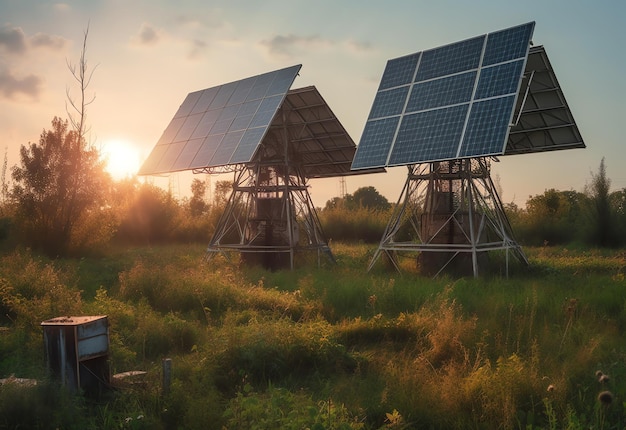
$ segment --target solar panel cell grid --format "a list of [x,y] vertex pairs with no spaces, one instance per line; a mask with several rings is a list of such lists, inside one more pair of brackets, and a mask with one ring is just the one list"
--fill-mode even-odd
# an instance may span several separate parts
[[233,131],[245,130],[248,129],[252,121],[253,117],[253,115],[247,115],[243,116],[239,115],[235,118],[234,118],[230,126],[230,130]]
[[161,171],[170,171],[176,160],[178,156],[184,147],[186,142],[176,142],[172,144],[167,146],[167,150],[157,165],[157,169]]
[[184,123],[186,119],[185,117],[179,117],[173,119],[167,127],[158,142],[157,145],[167,144],[173,142],[176,135]]
[[211,160],[211,165],[218,166],[224,165],[228,165],[231,158],[239,143],[244,132],[242,131],[238,131],[236,132],[227,133],[222,140],[217,150]]
[[191,112],[193,114],[207,111],[218,91],[220,87],[214,87],[205,90],[201,92],[201,96],[196,103]]
[[255,114],[249,126],[250,128],[261,127],[268,127],[271,122],[274,116],[275,112],[270,110],[265,111],[260,111]]
[[378,92],[369,117],[370,119],[379,118],[401,114],[404,108],[406,98],[409,90],[408,86],[401,87]]
[[524,66],[524,59],[516,61],[502,64],[482,69],[475,97],[477,99],[481,99],[509,94],[515,94],[518,90],[520,78],[522,74],[522,69]]
[[298,65],[191,93],[185,99],[156,145],[165,147],[158,150],[154,149],[140,170],[140,174],[164,173],[175,170],[195,169],[226,165],[237,148],[244,133],[249,128],[260,128],[248,134],[241,150],[237,152],[239,161],[246,162],[245,157],[252,157],[286,95],[301,66]]
[[184,169],[192,162],[198,151],[202,145],[204,139],[190,139],[181,151],[180,154],[172,166],[172,170],[179,170]]
[[396,141],[390,156],[389,165],[403,164],[405,159],[428,159],[437,160],[455,158],[459,140],[462,133],[468,106],[464,104],[452,107],[422,112],[405,116],[401,124]]
[[222,134],[220,135],[212,135],[206,137],[196,155],[191,163],[188,168],[195,169],[205,167],[207,162],[206,160],[211,160],[225,135]]
[[440,79],[425,82],[414,85],[406,110],[407,113],[413,112],[461,103],[466,103],[470,101],[474,87],[477,73],[473,71]]
[[397,59],[389,60],[386,66],[380,85],[379,90],[381,90],[409,84],[412,82],[420,55],[420,53],[409,55],[410,56],[401,57]]
[[399,117],[393,117],[385,119],[372,121],[367,123],[364,130],[362,139],[366,139],[369,146],[367,151],[356,152],[353,162],[353,167],[359,168],[368,167],[380,167],[385,165],[389,152],[389,148],[395,134],[399,121]]
[[202,118],[192,134],[191,138],[201,138],[205,137],[209,134],[211,129],[217,120],[219,116],[219,110],[212,110],[204,113]]
[[237,148],[230,159],[230,164],[242,163],[251,159],[256,149],[258,143],[263,136],[264,132],[264,128],[257,128],[255,129],[248,129],[242,137]]
[[235,105],[243,102],[247,100],[247,97],[254,85],[257,78],[249,78],[238,82],[235,90],[228,101],[228,105]]
[[[484,35],[388,61],[367,122],[354,158],[352,169],[409,164],[474,156],[499,154],[503,152],[515,103],[526,61],[534,24],[530,23]],[[379,123],[378,118],[395,119],[396,126],[393,131],[385,127],[392,122]],[[388,151],[387,164],[379,162]]]
[[494,64],[508,61],[518,58],[526,58],[534,27],[534,22],[489,34],[483,62],[484,67]]
[[448,45],[438,49],[432,49],[423,53],[417,74],[416,81],[421,81],[469,70],[475,69],[479,66],[481,54],[484,42],[484,36]]
[[461,157],[492,155],[501,154],[504,148],[506,136],[511,118],[515,96],[497,98],[484,101],[476,102],[472,107],[467,127],[459,155]]
[[200,113],[186,117],[184,122],[173,140],[173,142],[185,141],[189,139],[198,125],[204,114]]
[[174,117],[183,117],[189,115],[196,104],[202,95],[202,91],[198,91],[189,94],[185,99],[179,108]]
[[209,109],[215,109],[222,108],[226,106],[231,96],[234,92],[236,88],[237,83],[235,82],[233,83],[225,84],[220,87],[215,96],[211,102]]
[[261,102],[261,99],[255,99],[257,100],[248,101],[242,104],[239,110],[239,115],[253,115],[258,109]]

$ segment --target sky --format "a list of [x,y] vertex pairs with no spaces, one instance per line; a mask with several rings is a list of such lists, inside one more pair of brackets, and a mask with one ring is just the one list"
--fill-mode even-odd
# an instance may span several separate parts
[[[88,140],[110,156],[112,173],[124,175],[134,172],[148,155],[188,93],[302,63],[302,68],[291,89],[315,85],[354,141],[358,144],[387,60],[535,20],[533,44],[544,45],[587,148],[502,157],[492,165],[492,176],[504,202],[524,206],[528,198],[549,189],[583,191],[604,158],[612,190],[626,188],[626,148],[621,122],[626,120],[626,48],[626,3],[622,0],[525,0],[424,1],[420,0],[289,0],[177,0],[97,0],[69,1],[1,0],[0,9],[0,156],[6,153],[9,167],[19,163],[19,147],[38,141],[43,129],[50,129],[53,117],[68,118],[68,97],[76,101],[80,94],[69,68],[78,63],[85,33],[88,28],[86,61],[93,74],[86,95],[94,100],[87,108]],[[383,173],[346,177],[345,187],[348,194],[363,186],[373,186],[391,202],[396,202],[406,179],[407,167],[394,167]],[[310,195],[319,208],[342,191],[339,178],[310,180]],[[191,180],[198,175],[183,171],[168,178],[149,178],[153,183],[170,189],[178,196],[188,195]],[[211,184],[232,176],[210,177]]]

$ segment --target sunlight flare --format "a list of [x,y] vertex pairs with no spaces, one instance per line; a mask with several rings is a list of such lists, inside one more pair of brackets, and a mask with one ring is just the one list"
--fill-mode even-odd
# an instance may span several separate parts
[[105,142],[102,147],[101,152],[102,156],[106,161],[106,169],[115,180],[119,180],[136,175],[140,165],[139,153],[138,149],[130,142],[122,139],[113,139]]

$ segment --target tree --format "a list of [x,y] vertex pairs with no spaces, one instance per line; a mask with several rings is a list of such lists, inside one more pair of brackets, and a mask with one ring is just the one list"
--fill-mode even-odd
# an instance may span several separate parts
[[516,231],[521,232],[519,237],[528,243],[539,244],[543,243],[560,244],[584,239],[586,227],[582,215],[587,204],[587,199],[584,194],[574,191],[560,191],[553,189],[549,189],[542,194],[530,197],[527,201],[525,213],[513,219],[516,224]]
[[68,122],[55,117],[52,122],[52,129],[43,132],[38,143],[32,143],[20,149],[21,166],[13,166],[12,173],[14,184],[10,197],[15,201],[18,218],[24,238],[29,245],[42,250],[52,256],[65,254],[69,251],[73,232],[80,220],[91,212],[99,210],[103,204],[110,179],[104,170],[104,164],[96,148],[86,148],[76,132],[68,129]]
[[358,188],[352,195],[345,196],[349,207],[363,207],[368,209],[387,210],[391,206],[387,199],[383,196],[372,186],[365,187]]
[[191,188],[192,196],[189,201],[189,209],[192,216],[199,216],[205,214],[207,211],[209,206],[205,200],[206,191],[207,191],[207,183],[194,177],[191,184]]
[[228,180],[218,180],[215,185],[215,189],[213,201],[213,208],[219,211],[221,211],[225,208],[228,201],[231,193],[233,189],[233,182]]
[[604,158],[602,158],[597,174],[592,173],[592,180],[588,190],[588,195],[592,202],[592,224],[594,231],[592,242],[600,246],[614,246],[616,242],[614,235],[614,215],[611,207],[610,198],[610,188],[611,182],[606,175],[606,168]]
[[96,220],[98,213],[105,205],[106,196],[111,180],[105,169],[99,151],[85,140],[85,128],[86,106],[92,102],[85,99],[85,92],[92,75],[88,73],[85,57],[87,33],[86,31],[78,69],[68,63],[71,73],[80,85],[80,102],[76,103],[70,98],[70,103],[78,117],[70,116],[73,128],[70,128],[68,121],[55,117],[52,121],[52,129],[42,131],[39,142],[21,146],[20,153],[21,166],[14,166],[11,173],[14,183],[11,193],[11,197],[15,203],[17,218],[26,243],[53,256],[66,254],[71,250],[73,237],[78,230],[83,238],[90,234],[85,229],[86,222],[103,234]]
[[341,197],[336,196],[326,202],[324,209],[325,210],[330,210],[340,208],[345,204],[345,199]]

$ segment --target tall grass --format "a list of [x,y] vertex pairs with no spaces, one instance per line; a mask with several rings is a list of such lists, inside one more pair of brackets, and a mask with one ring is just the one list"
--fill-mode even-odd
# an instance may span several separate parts
[[389,211],[376,210],[363,207],[355,209],[349,209],[341,206],[335,208],[322,210],[319,216],[326,237],[333,241],[347,242],[356,242],[375,243],[379,241],[387,224],[389,217]]
[[[207,421],[217,428],[248,428],[254,422],[258,428],[552,428],[622,428],[626,420],[621,399],[626,393],[624,267],[624,254],[616,252],[538,248],[526,250],[532,270],[509,277],[427,279],[410,272],[401,274],[379,268],[369,273],[364,270],[373,250],[366,244],[330,243],[339,264],[330,268],[300,267],[295,270],[269,272],[257,267],[237,267],[216,258],[209,264],[202,262],[203,246],[122,250],[107,256],[103,268],[117,273],[99,273],[98,259],[52,262],[23,251],[0,257],[0,294],[4,328],[0,333],[0,377],[8,376],[44,378],[39,321],[63,314],[107,314],[110,322],[110,361],[114,372],[145,369],[148,373],[141,389],[130,386],[112,393],[105,402],[86,405],[78,398],[52,404],[75,416],[85,428],[206,428]],[[29,405],[39,401],[42,394],[36,389],[13,396],[13,391],[0,385],[0,397],[20,400],[0,404],[0,417],[12,412],[16,420],[7,423],[40,425],[25,415]],[[161,394],[160,358],[173,358],[174,377],[169,397]],[[81,293],[86,279],[101,284]],[[596,375],[598,370],[611,377],[601,383]],[[67,429],[62,418],[52,422]],[[44,420],[47,412],[37,409]]]

